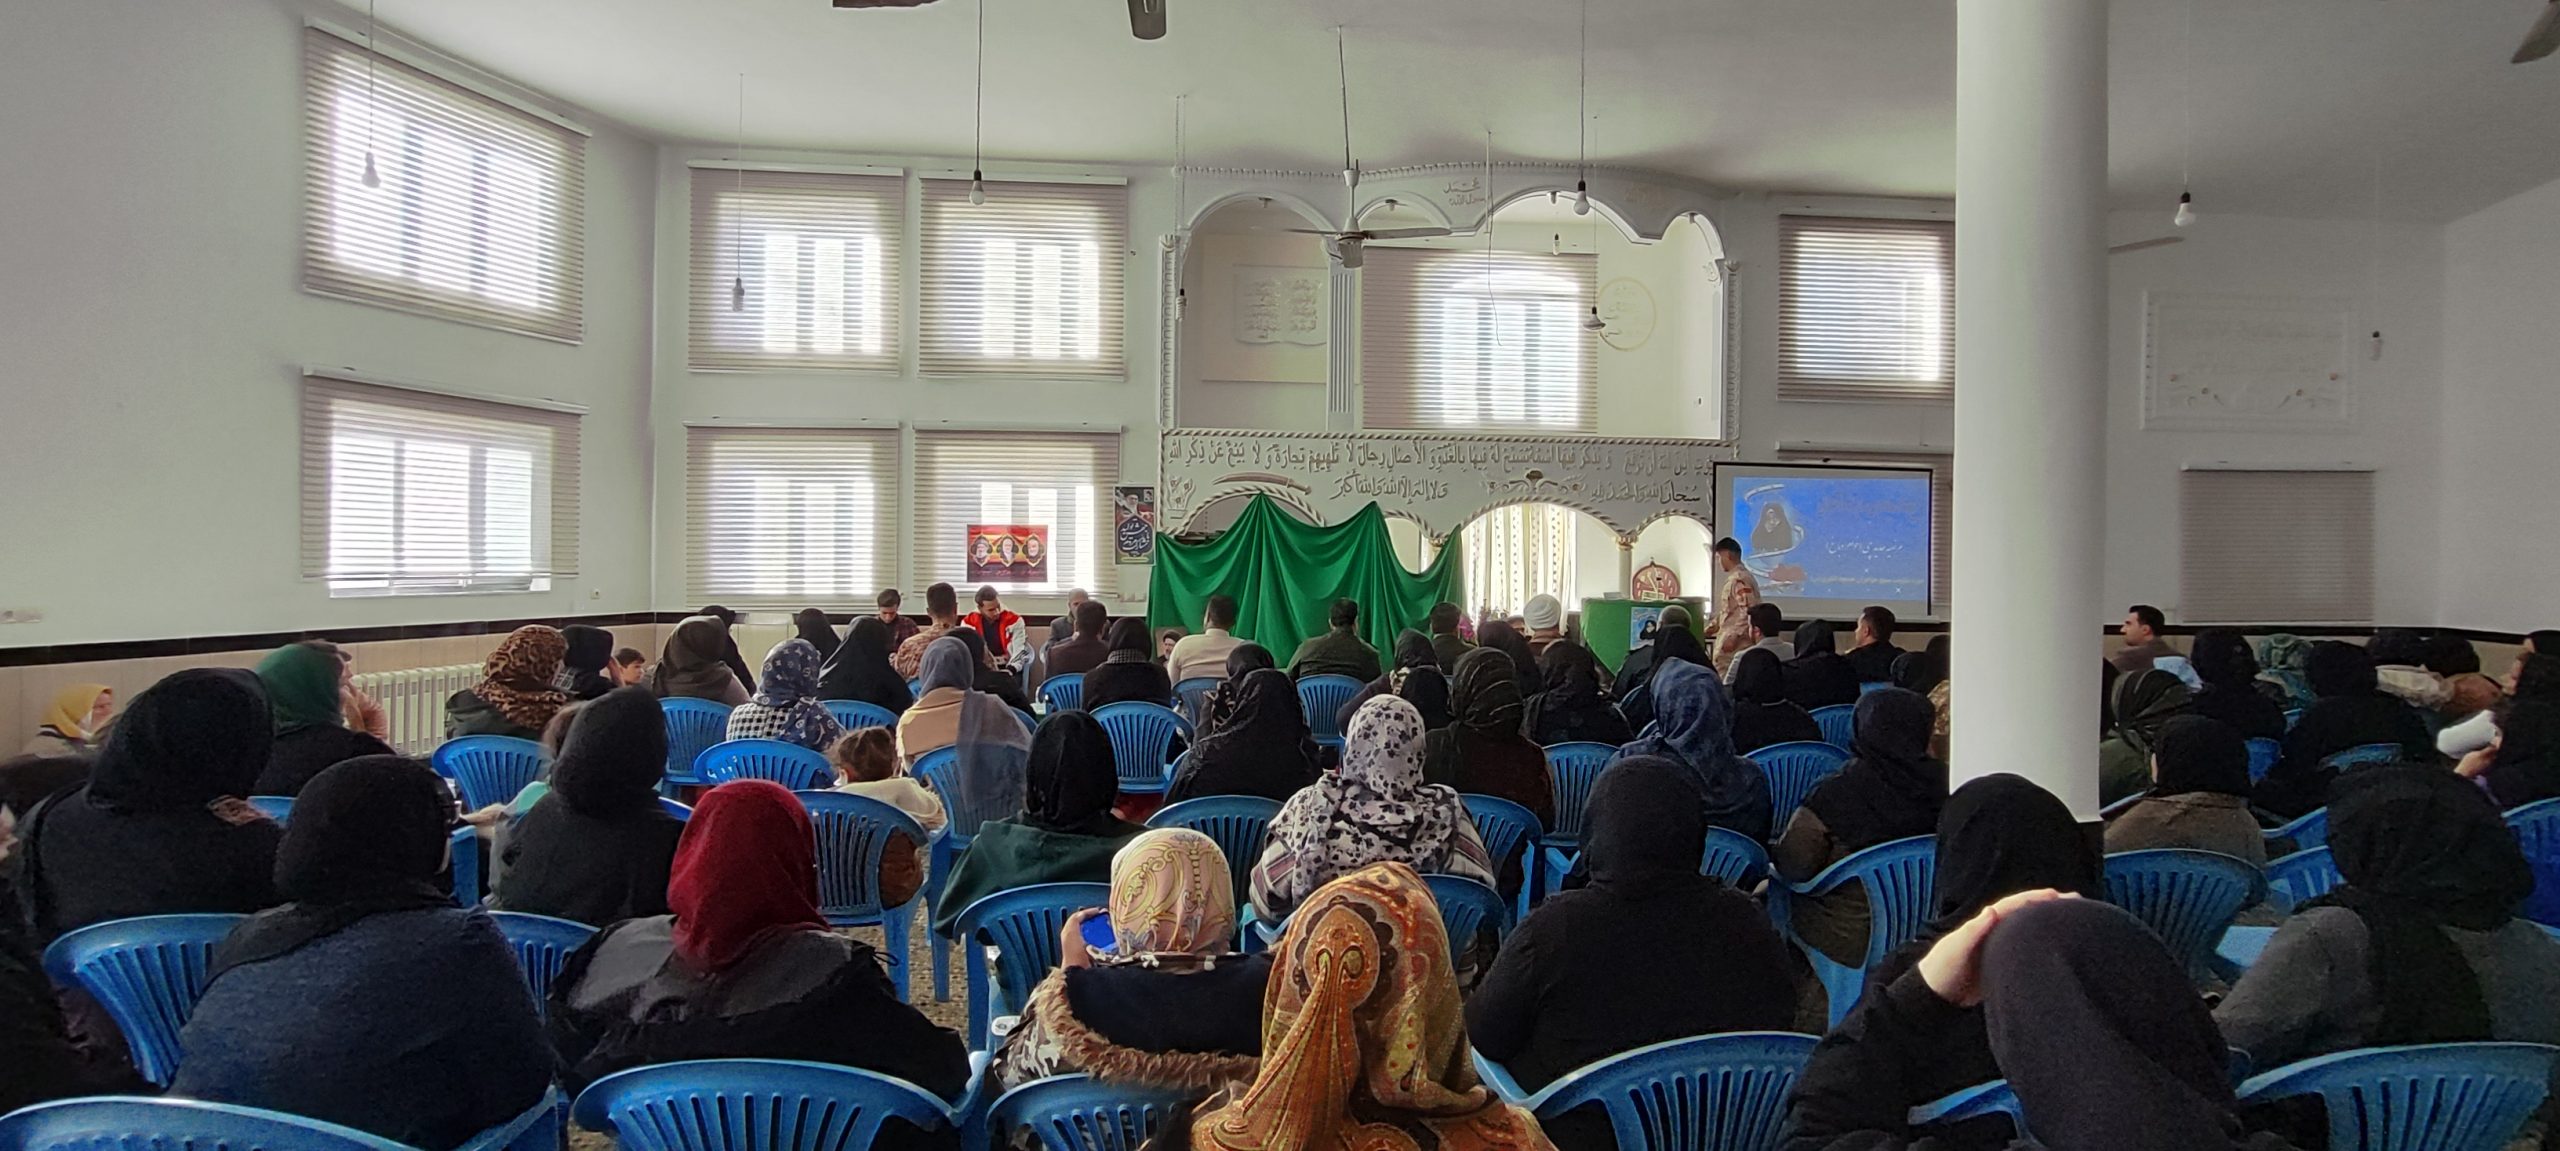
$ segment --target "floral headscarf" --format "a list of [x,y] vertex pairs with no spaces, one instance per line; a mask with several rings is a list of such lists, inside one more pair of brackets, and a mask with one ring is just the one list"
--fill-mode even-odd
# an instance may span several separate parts
[[731,739],[765,738],[782,740],[815,750],[823,750],[843,734],[841,726],[816,697],[822,659],[811,641],[794,637],[775,645],[766,655],[759,684],[749,703],[731,714],[727,735]]
[[[1255,1081],[1192,1120],[1192,1143],[1205,1151],[1491,1151],[1551,1151],[1553,1145],[1527,1113],[1503,1103],[1482,1086],[1472,1069],[1448,942],[1436,907],[1420,876],[1402,863],[1383,863],[1354,871],[1314,892],[1293,920],[1276,953],[1265,1004],[1263,1059]],[[1419,719],[1407,719],[1418,738]]]
[[[1380,861],[1402,862],[1421,870],[1467,874],[1465,846],[1481,855],[1482,843],[1459,828],[1469,818],[1455,789],[1423,782],[1423,719],[1413,705],[1398,697],[1381,695],[1362,705],[1347,728],[1340,769],[1294,795],[1270,824],[1257,901],[1267,886],[1276,910],[1292,906],[1329,881]],[[1472,870],[1490,870],[1478,861]]]
[[544,728],[556,712],[571,700],[554,683],[567,651],[565,638],[559,630],[543,625],[528,625],[511,632],[484,661],[484,679],[472,690],[513,724],[538,731]]
[[1114,855],[1111,869],[1109,907],[1117,944],[1111,952],[1096,956],[1103,963],[1180,969],[1210,966],[1229,950],[1236,933],[1236,906],[1228,863],[1216,842],[1200,832],[1182,828],[1159,828],[1133,838]]

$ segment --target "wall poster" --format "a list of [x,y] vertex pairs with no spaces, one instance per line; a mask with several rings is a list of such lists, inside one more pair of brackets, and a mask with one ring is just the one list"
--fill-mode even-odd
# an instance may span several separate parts
[[1114,487],[1113,497],[1115,562],[1119,564],[1143,564],[1151,562],[1156,533],[1155,488],[1146,486]]
[[971,524],[966,526],[966,558],[969,583],[1003,582],[1040,584],[1049,582],[1049,528],[1045,525],[991,525]]

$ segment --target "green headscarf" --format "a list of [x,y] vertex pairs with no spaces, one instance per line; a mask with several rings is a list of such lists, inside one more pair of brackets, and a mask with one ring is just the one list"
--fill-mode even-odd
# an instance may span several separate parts
[[266,689],[278,733],[305,728],[343,725],[340,688],[341,661],[335,652],[312,644],[298,643],[279,648],[260,661],[254,672]]

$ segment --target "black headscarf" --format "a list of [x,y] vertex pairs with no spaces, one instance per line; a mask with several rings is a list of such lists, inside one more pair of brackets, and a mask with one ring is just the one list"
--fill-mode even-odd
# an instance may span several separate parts
[[1746,651],[1735,661],[1728,686],[1730,694],[1737,708],[1760,706],[1783,706],[1788,704],[1782,663],[1773,651],[1763,648],[1753,648]]
[[2158,797],[2200,792],[2235,796],[2245,799],[2251,794],[2247,746],[2237,730],[2217,720],[2195,714],[2173,717],[2162,725],[2152,749],[2157,775],[2149,794]]
[[1702,796],[1692,773],[1677,762],[1660,756],[1640,755],[1621,759],[1608,766],[1593,785],[1585,807],[1582,844],[1591,887],[1623,886],[1633,892],[1651,895],[1665,885],[1700,883],[1699,867],[1707,833]]
[[746,692],[753,695],[756,685],[752,670],[743,657],[734,638],[734,630],[741,617],[738,613],[721,605],[708,605],[698,611],[693,615],[714,617],[722,622],[725,647],[720,658],[731,669]]
[[1136,617],[1125,617],[1108,624],[1106,662],[1114,663],[1147,662],[1153,659],[1153,647],[1151,634],[1144,620]]
[[1573,641],[1559,640],[1549,644],[1540,657],[1543,689],[1526,701],[1522,728],[1532,741],[1544,744],[1583,741],[1623,744],[1634,737],[1621,711],[1608,700],[1601,685],[1601,666],[1589,649]]
[[850,700],[868,702],[902,714],[913,702],[913,695],[904,677],[898,676],[890,662],[890,630],[873,614],[855,621],[832,657],[822,667],[818,697],[822,700]]
[[1256,643],[1244,642],[1232,649],[1224,664],[1224,677],[1212,688],[1203,705],[1203,732],[1218,730],[1229,722],[1238,703],[1244,679],[1254,671],[1277,668],[1277,664],[1269,650]]
[[1281,670],[1267,668],[1250,671],[1235,685],[1235,699],[1223,725],[1201,737],[1188,753],[1181,773],[1165,796],[1168,803],[1211,795],[1251,795],[1284,801],[1316,780],[1318,755],[1293,681]]
[[2560,797],[2560,654],[2527,654],[2517,675],[2514,694],[2493,708],[2499,741],[2489,771],[2481,777],[2500,807],[2509,809],[2547,798]]
[[2478,978],[2444,928],[2489,932],[2504,925],[2535,886],[2532,871],[2497,808],[2467,780],[2432,766],[2389,765],[2363,768],[2340,777],[2331,791],[2329,846],[2345,884],[2306,907],[2339,906],[2357,913],[2370,937],[2369,972],[2382,1015],[2369,1044],[2386,1045],[2492,1039],[2491,1018]]
[[1892,667],[1892,680],[1896,686],[1926,695],[1940,683],[1945,681],[1950,674],[1951,638],[1944,634],[1932,637],[1922,651],[1905,653],[1896,657]]
[[2117,682],[2111,694],[2112,708],[2115,719],[2114,733],[2135,751],[2147,754],[2155,747],[2161,727],[2172,718],[2189,713],[2193,697],[2181,679],[2167,671],[2145,668],[2127,674]]
[[1540,657],[1543,694],[1549,698],[1549,707],[1577,709],[1604,702],[1600,681],[1600,667],[1596,658],[1586,646],[1570,641],[1558,641],[1549,645]]
[[2451,634],[2439,634],[2426,640],[2423,667],[2437,675],[2449,678],[2456,676],[2478,673],[2482,670],[2478,650],[2468,641]]
[[292,902],[260,913],[236,927],[217,948],[212,963],[214,977],[231,968],[279,957],[375,914],[453,906],[451,891],[436,882],[446,863],[447,836],[453,821],[453,801],[444,784],[421,760],[378,754],[348,760],[319,772],[300,792],[277,852],[274,875],[278,893]]
[[1956,928],[2000,897],[2048,887],[2097,899],[2101,894],[2098,850],[2059,798],[2028,780],[2012,774],[1995,774],[1970,781],[1950,794],[1937,823],[1934,912],[1927,929],[1931,938]]
[[1904,689],[1886,688],[1866,693],[1855,706],[1853,755],[1841,771],[1815,786],[1804,801],[1839,843],[1853,850],[1912,836],[1931,834],[1948,799],[1948,766],[1927,755],[1936,711],[1926,698]]
[[2374,662],[2362,647],[2338,641],[2319,641],[2311,645],[2306,657],[2306,677],[2316,697],[2323,699],[2371,693],[2379,691],[2379,681]]
[[635,686],[617,689],[583,705],[574,718],[550,770],[551,792],[573,811],[589,816],[608,816],[633,810],[654,808],[669,749],[662,706],[647,689]]
[[273,743],[273,722],[263,687],[253,674],[243,669],[203,668],[174,672],[136,696],[116,720],[90,772],[85,801],[92,806],[127,814],[198,809],[225,797],[246,797],[266,767]]
[[1392,648],[1392,663],[1394,669],[1439,668],[1439,661],[1428,636],[1416,629],[1407,628],[1398,635]]
[[1461,659],[1450,684],[1449,707],[1454,725],[1490,739],[1508,739],[1518,736],[1524,708],[1511,656],[1499,649],[1481,645]]
[[1478,629],[1476,642],[1479,647],[1497,650],[1507,657],[1520,694],[1524,697],[1537,691],[1542,681],[1535,654],[1526,639],[1506,621],[1494,620],[1486,623]]
[[2248,689],[2261,670],[2255,655],[2244,635],[2235,628],[2213,627],[2199,630],[2193,638],[2189,659],[2198,676],[2208,688],[2233,688]]
[[1796,631],[1792,642],[1797,658],[1818,654],[1837,654],[1835,629],[1831,623],[1818,620],[1802,623]]
[[2022,908],[2000,922],[1983,945],[1980,970],[1985,1028],[1993,1058],[2015,1092],[2036,1145],[2087,1151],[2197,1151],[2243,1145],[2221,1032],[2179,964],[2146,926],[2127,912],[2095,899],[2054,901]]
[[1088,712],[1066,711],[1048,717],[1035,733],[1027,765],[1024,822],[1032,827],[1056,833],[1102,837],[1112,835],[1121,824],[1111,813],[1119,785],[1109,733]]
[[2376,666],[2418,666],[2424,661],[2426,653],[2426,639],[2419,630],[2404,628],[2383,628],[2376,630],[2365,646],[2364,651],[2369,661]]
[[1391,680],[1395,685],[1395,694],[1412,704],[1423,719],[1426,731],[1435,731],[1447,726],[1453,718],[1450,702],[1451,694],[1447,676],[1435,666],[1425,666],[1391,673]]
[[984,636],[973,627],[957,627],[947,634],[967,647],[975,678],[974,689],[995,696],[1008,706],[1020,710],[1028,710],[1028,701],[1021,688],[1019,679],[1011,670],[993,665]]
[[614,689],[613,681],[604,673],[615,646],[615,637],[609,630],[585,625],[567,625],[560,629],[565,644],[560,685],[575,700],[592,699]]
[[832,657],[840,645],[840,639],[833,627],[826,612],[817,608],[803,608],[793,616],[797,637],[811,643],[817,650],[822,661]]

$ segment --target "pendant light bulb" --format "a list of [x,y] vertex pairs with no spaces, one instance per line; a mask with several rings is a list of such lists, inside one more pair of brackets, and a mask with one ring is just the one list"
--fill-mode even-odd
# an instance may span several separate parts
[[1597,333],[1605,331],[1607,326],[1606,321],[1600,316],[1595,305],[1590,308],[1586,318],[1582,323],[1582,327],[1587,331]]
[[730,302],[732,312],[741,312],[745,310],[746,302],[746,291],[742,276],[736,276],[733,280]]
[[1585,182],[1578,179],[1576,196],[1572,209],[1574,214],[1578,216],[1587,215],[1591,212],[1591,206]]
[[971,206],[983,206],[986,202],[986,195],[983,184],[983,172],[974,170],[969,190],[968,199]]
[[379,188],[382,182],[377,169],[375,158],[371,151],[366,153],[362,177],[362,184],[368,188]]
[[2190,192],[2182,190],[2173,219],[2173,225],[2181,228],[2191,226],[2197,218],[2192,206],[2192,196]]

